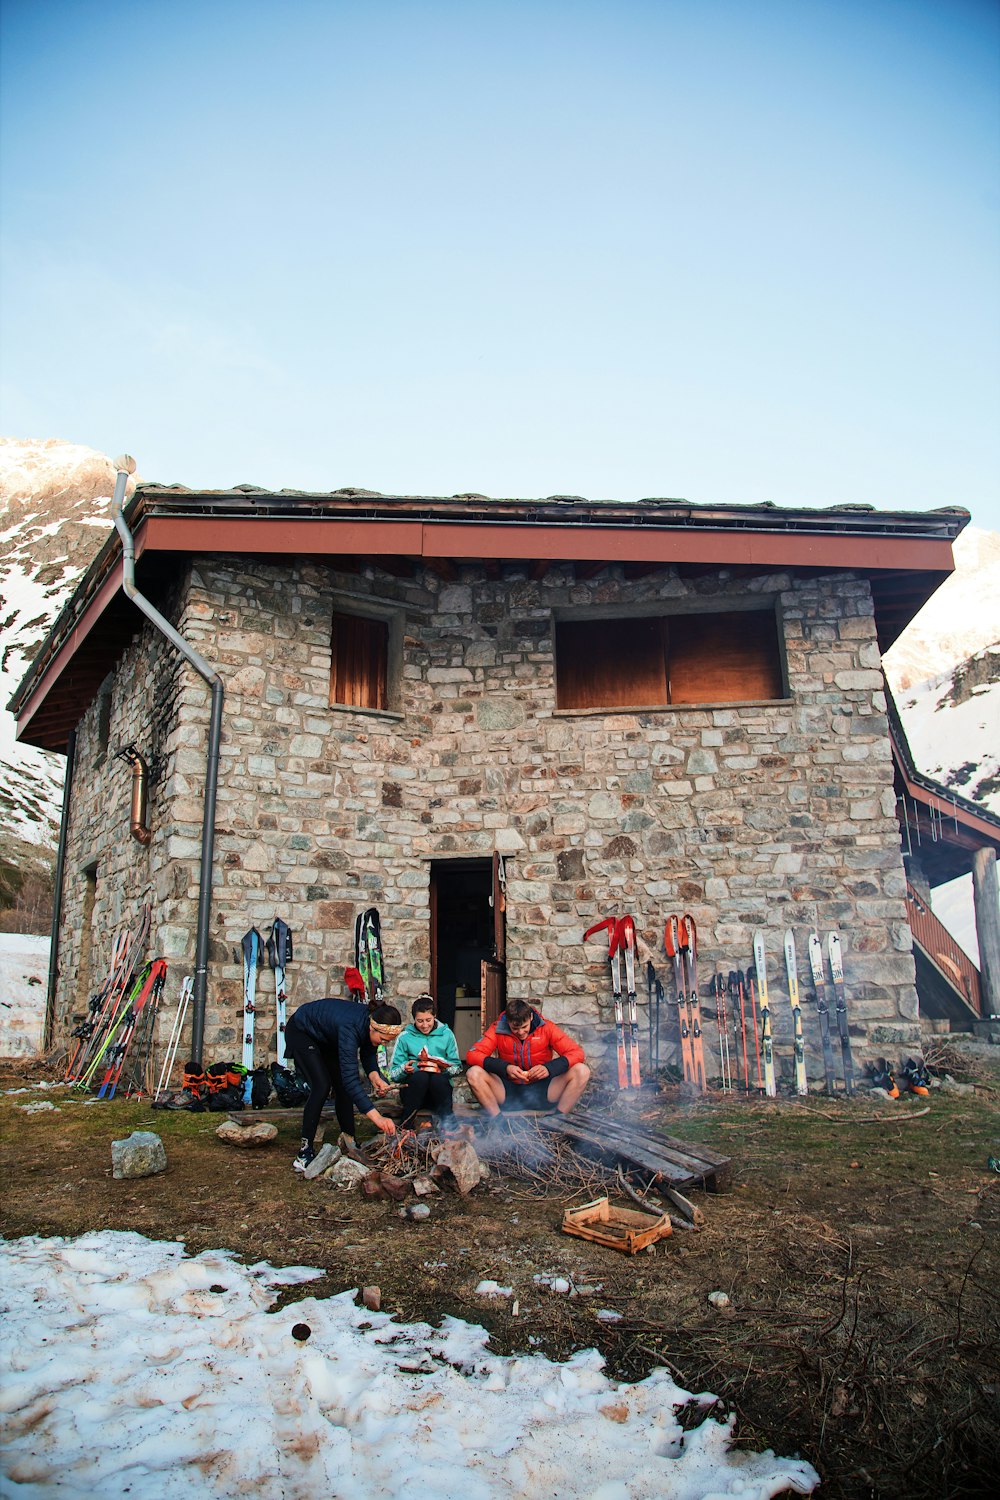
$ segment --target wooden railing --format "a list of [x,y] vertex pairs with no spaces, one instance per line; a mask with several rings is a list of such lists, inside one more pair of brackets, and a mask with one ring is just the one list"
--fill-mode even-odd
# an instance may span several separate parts
[[914,888],[908,882],[907,887],[908,917],[914,939],[970,1007],[981,1017],[982,1013],[979,970]]

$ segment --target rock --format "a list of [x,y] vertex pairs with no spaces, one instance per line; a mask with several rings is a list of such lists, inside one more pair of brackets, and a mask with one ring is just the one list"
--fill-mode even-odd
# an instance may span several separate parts
[[380,1179],[380,1184],[386,1195],[396,1201],[401,1201],[405,1198],[409,1197],[412,1190],[412,1184],[389,1173],[382,1173]]
[[941,1081],[941,1088],[943,1092],[961,1096],[973,1095],[976,1092],[974,1084],[958,1083],[951,1075],[945,1074]]
[[439,1193],[440,1189],[435,1181],[428,1176],[418,1176],[412,1179],[412,1185],[414,1193],[419,1197],[424,1197]]
[[330,1168],[341,1158],[340,1148],[328,1142],[321,1146],[313,1160],[304,1170],[303,1177],[310,1180],[318,1177]]
[[268,1122],[260,1122],[252,1126],[244,1127],[235,1121],[226,1120],[217,1128],[216,1134],[219,1139],[238,1147],[252,1148],[268,1145],[277,1138],[277,1126]]
[[383,1198],[387,1196],[384,1190],[381,1179],[377,1173],[370,1173],[360,1181],[359,1188],[361,1195],[367,1199]]
[[363,1179],[370,1175],[368,1168],[348,1157],[341,1157],[324,1174],[324,1178],[331,1186],[345,1190],[355,1189]]
[[708,1296],[707,1300],[710,1305],[720,1311],[730,1307],[730,1298],[724,1291],[713,1291]]
[[471,1142],[460,1138],[445,1141],[433,1149],[432,1154],[438,1167],[446,1169],[456,1190],[463,1196],[467,1195],[488,1173]]
[[369,1310],[379,1312],[381,1305],[381,1295],[379,1286],[365,1286],[362,1291],[362,1297],[363,1305]]
[[420,1202],[403,1205],[398,1211],[399,1216],[404,1219],[413,1221],[427,1219],[430,1215],[430,1208],[426,1203]]
[[112,1141],[111,1151],[114,1179],[135,1179],[157,1174],[166,1170],[167,1164],[166,1152],[161,1139],[156,1133],[147,1131],[133,1131],[128,1138]]

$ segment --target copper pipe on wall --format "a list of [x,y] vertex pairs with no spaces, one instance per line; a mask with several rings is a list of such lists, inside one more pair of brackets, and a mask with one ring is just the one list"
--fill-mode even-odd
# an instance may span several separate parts
[[129,745],[119,752],[119,757],[132,766],[132,789],[130,823],[130,833],[132,838],[145,848],[151,841],[151,833],[148,823],[147,811],[148,803],[148,764],[135,745]]

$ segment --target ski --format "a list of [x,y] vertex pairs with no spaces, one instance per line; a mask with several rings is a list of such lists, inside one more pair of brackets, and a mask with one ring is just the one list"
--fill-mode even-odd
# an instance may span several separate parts
[[794,932],[789,927],[784,934],[784,951],[789,997],[793,1020],[793,1045],[795,1084],[797,1095],[807,1095],[808,1089],[805,1062],[803,1029],[797,970],[797,959]]
[[765,1091],[761,1060],[761,1052],[759,1035],[757,1023],[757,1005],[754,974],[752,966],[747,971],[745,976],[739,971],[740,986],[744,993],[749,1005],[751,1019],[751,1027],[755,1048],[757,1089],[762,1095]]
[[763,932],[759,930],[754,933],[753,944],[755,976],[761,1031],[761,1042],[763,1055],[765,1093],[767,1097],[776,1097],[776,1085],[773,1056],[773,1043],[771,1027],[766,966],[766,955]]
[[279,1065],[284,1066],[286,1062],[285,1043],[286,1009],[287,1004],[286,965],[293,957],[292,931],[282,919],[275,917],[266,946],[269,964],[275,975],[276,997],[276,1059]]
[[691,1017],[691,1040],[695,1084],[701,1090],[705,1089],[703,1038],[700,1016],[700,1003],[697,973],[697,933],[694,918],[688,913],[681,918],[680,928],[682,961],[687,978],[688,1001]]
[[611,971],[617,1055],[618,1088],[628,1088],[628,1063],[625,1043],[624,1016],[622,997],[620,957],[618,943],[619,921],[612,917],[599,922],[586,931],[583,938],[585,943],[594,933],[607,930],[609,946],[609,962]]
[[83,1089],[90,1088],[101,1069],[107,1072],[109,1060],[118,1044],[123,1031],[133,1019],[139,996],[143,993],[152,969],[152,962],[146,962],[139,971],[125,997],[124,1003],[119,1009],[114,1021],[104,1035],[100,1046],[78,1079],[75,1086]]
[[151,919],[150,903],[144,903],[138,923],[133,931],[117,935],[113,943],[112,962],[106,982],[90,1001],[87,1018],[72,1034],[79,1044],[67,1069],[66,1081],[79,1083],[93,1070],[92,1064],[103,1056],[109,1035],[116,1027],[148,937]]
[[242,1066],[249,1072],[254,1069],[255,1011],[257,971],[261,961],[263,945],[260,933],[252,926],[241,940],[243,959],[244,981],[243,1037]]
[[635,925],[632,916],[626,916],[619,921],[617,937],[619,947],[624,950],[628,1015],[628,1036],[629,1084],[636,1089],[641,1086],[637,1002],[635,980]]
[[355,927],[355,964],[363,979],[368,1003],[370,1008],[383,1003],[385,981],[379,912],[373,907],[367,909],[357,917]]
[[854,1075],[852,1051],[849,1035],[844,974],[841,945],[838,932],[828,934],[827,948],[836,1001],[836,1018],[841,1045],[845,1088],[845,1092],[850,1096],[854,1091]]
[[664,937],[665,952],[672,959],[681,1053],[682,1077],[685,1082],[695,1083],[695,1076],[691,1034],[688,1016],[688,1002],[684,983],[679,923],[676,915],[670,915],[665,926]]
[[148,1004],[157,1007],[164,983],[167,967],[166,961],[159,957],[149,965],[141,989],[123,1017],[123,1027],[113,1047],[109,1048],[106,1057],[108,1065],[96,1097],[109,1100],[114,1097],[122,1072],[127,1052],[138,1025],[140,1017]]
[[835,1071],[830,1030],[828,991],[824,967],[822,948],[818,934],[811,932],[808,945],[810,965],[820,1025],[827,1094],[832,1096],[835,1092]]

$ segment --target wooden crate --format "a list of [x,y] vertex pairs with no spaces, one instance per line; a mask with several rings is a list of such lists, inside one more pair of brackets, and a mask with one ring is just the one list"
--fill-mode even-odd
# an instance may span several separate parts
[[669,1216],[665,1214],[657,1215],[611,1205],[607,1196],[564,1212],[562,1231],[631,1255],[672,1233]]

